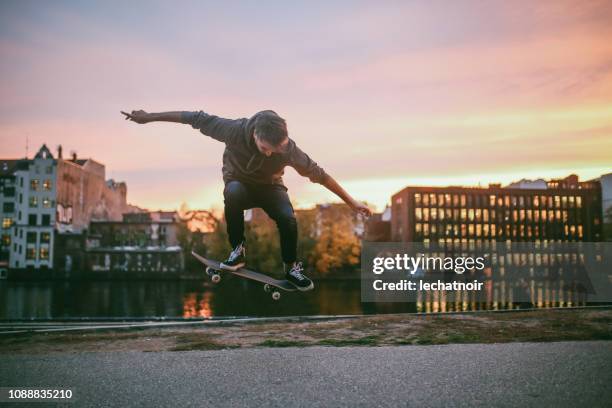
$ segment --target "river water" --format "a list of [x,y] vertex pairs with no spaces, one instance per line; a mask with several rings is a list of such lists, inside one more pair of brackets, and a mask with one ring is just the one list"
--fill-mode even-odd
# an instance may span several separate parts
[[[450,304],[437,300],[414,303],[361,303],[360,280],[317,280],[315,290],[304,293],[298,292],[282,292],[280,300],[275,301],[263,289],[261,284],[234,277],[227,277],[220,283],[215,285],[206,280],[160,281],[52,281],[32,282],[0,281],[0,320],[91,318],[185,318],[249,316],[254,317],[283,316],[376,314],[381,313],[424,312],[516,308],[517,304],[501,304],[497,303],[481,304],[470,303]],[[569,305],[547,304],[535,304],[542,307]]]

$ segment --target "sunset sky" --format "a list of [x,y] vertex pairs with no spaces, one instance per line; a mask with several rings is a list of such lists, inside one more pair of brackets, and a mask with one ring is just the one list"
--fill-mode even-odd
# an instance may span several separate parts
[[[172,209],[184,202],[192,208],[222,208],[221,160],[223,145],[182,124],[138,124],[123,121],[120,110],[200,110],[230,118],[248,117],[260,110],[273,109],[287,120],[291,138],[354,196],[382,209],[391,195],[407,185],[486,185],[491,182],[506,183],[523,178],[560,177],[576,172],[583,180],[612,172],[612,1],[429,1],[189,2],[114,2],[0,1],[0,158],[24,157],[27,137],[30,157],[45,142],[54,152],[57,145],[105,164],[107,177],[128,183],[128,202],[152,209]],[[320,185],[312,184],[288,167],[285,181],[295,205],[302,207],[337,199]]]

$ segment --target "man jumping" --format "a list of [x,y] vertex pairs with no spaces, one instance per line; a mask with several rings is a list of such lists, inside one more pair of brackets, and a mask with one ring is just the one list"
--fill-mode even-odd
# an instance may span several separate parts
[[321,184],[334,193],[350,206],[353,210],[369,217],[371,213],[367,206],[351,197],[341,186],[306,154],[289,138],[286,123],[276,112],[269,110],[259,112],[250,118],[232,120],[218,117],[201,111],[180,111],[157,113],[148,113],[142,110],[122,113],[126,119],[141,124],[158,121],[172,122],[188,124],[202,133],[225,144],[222,173],[225,185],[224,192],[225,216],[230,243],[233,249],[226,260],[221,263],[222,268],[233,271],[246,266],[246,257],[244,231],[244,210],[257,207],[261,208],[276,222],[280,236],[282,258],[285,266],[286,280],[293,284],[298,290],[306,291],[314,288],[313,282],[303,274],[302,262],[297,262],[297,224],[293,208],[282,179],[285,166],[291,166],[301,175],[308,178],[313,182]]

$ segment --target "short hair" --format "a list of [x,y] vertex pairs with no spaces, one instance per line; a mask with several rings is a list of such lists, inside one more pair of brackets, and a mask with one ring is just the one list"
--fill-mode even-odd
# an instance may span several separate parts
[[263,111],[258,114],[255,123],[255,130],[259,138],[272,145],[273,146],[277,146],[283,142],[288,136],[286,121],[273,111]]

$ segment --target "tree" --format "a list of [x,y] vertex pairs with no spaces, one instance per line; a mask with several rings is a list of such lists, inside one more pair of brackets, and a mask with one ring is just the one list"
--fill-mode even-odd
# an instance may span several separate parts
[[355,227],[354,216],[348,206],[341,204],[331,204],[333,205],[318,206],[317,223],[317,240],[314,249],[313,255],[317,271],[323,274],[328,274],[335,270],[348,267],[353,268],[359,264],[360,248],[360,243],[359,239],[355,233]]

